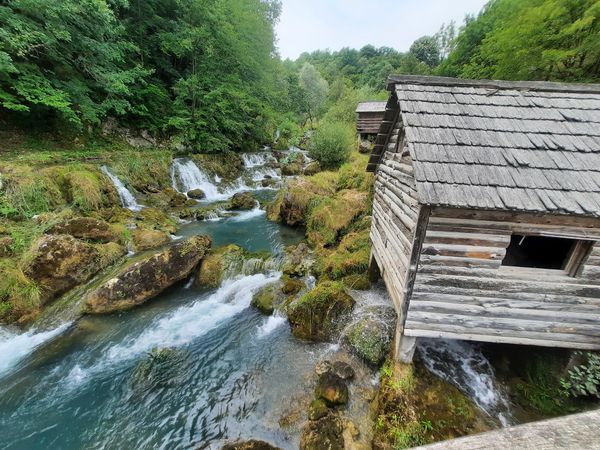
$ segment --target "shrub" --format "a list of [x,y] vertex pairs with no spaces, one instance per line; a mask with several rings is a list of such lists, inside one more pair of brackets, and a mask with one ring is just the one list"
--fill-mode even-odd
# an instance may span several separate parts
[[583,352],[577,352],[578,356],[583,357],[585,361],[571,370],[569,370],[567,379],[561,379],[561,384],[566,394],[573,397],[581,397],[594,396],[600,399],[600,355],[596,353],[588,352],[584,354]]
[[317,130],[311,139],[309,146],[309,153],[310,157],[317,160],[323,168],[336,168],[348,160],[351,152],[355,144],[355,135],[351,126],[340,122],[324,122]]

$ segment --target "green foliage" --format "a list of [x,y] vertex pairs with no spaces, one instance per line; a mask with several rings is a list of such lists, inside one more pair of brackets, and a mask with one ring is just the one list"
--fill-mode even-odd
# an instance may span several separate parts
[[299,86],[304,94],[305,98],[304,104],[306,108],[306,113],[311,121],[318,115],[326,101],[329,87],[327,82],[321,75],[313,65],[309,63],[305,63],[301,68],[299,72]]
[[600,79],[600,45],[598,39],[600,32],[600,2],[596,0],[573,1],[569,0],[494,0],[488,4],[477,18],[470,18],[455,41],[455,49],[439,69],[439,74],[472,78],[481,78],[521,80],[594,81]]
[[22,271],[14,261],[0,260],[0,320],[5,320],[10,317],[15,317],[39,307],[40,303],[40,288],[25,276]]
[[423,36],[415,41],[411,46],[409,51],[418,60],[432,68],[438,65],[440,61],[440,50],[438,41],[435,37],[429,36]]
[[568,372],[568,377],[561,380],[561,384],[566,394],[572,397],[592,397],[600,398],[600,354],[589,352],[578,352],[575,354],[584,359],[584,362],[576,366]]
[[356,141],[354,132],[351,126],[341,122],[324,122],[315,132],[310,141],[309,152],[310,157],[317,160],[323,168],[336,168],[348,160],[352,150],[356,145]]

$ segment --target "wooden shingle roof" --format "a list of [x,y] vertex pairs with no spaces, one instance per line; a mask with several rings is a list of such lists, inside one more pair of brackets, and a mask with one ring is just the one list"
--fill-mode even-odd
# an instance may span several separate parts
[[[600,85],[592,85],[534,82],[505,82],[461,80],[435,77],[392,77],[390,81],[392,93],[399,106],[399,118],[402,122],[405,145],[412,158],[419,199],[423,204],[468,208],[550,213],[600,217]],[[376,167],[377,155],[372,155],[370,169]]]
[[357,113],[370,112],[384,112],[386,105],[387,101],[369,101],[367,102],[362,102],[358,104],[356,111]]

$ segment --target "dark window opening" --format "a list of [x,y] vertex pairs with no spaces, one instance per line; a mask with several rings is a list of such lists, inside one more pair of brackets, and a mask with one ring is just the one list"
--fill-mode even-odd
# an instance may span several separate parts
[[506,251],[506,255],[502,262],[502,265],[547,269],[564,269],[573,250],[578,241],[572,239],[538,236],[534,236],[512,235],[510,243]]

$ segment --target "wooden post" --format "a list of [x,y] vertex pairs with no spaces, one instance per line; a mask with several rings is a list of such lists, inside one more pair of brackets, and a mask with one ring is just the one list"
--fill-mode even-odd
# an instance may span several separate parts
[[373,254],[373,251],[371,251],[369,265],[368,273],[369,279],[370,282],[373,283],[377,282],[381,277],[381,272],[376,260]]

